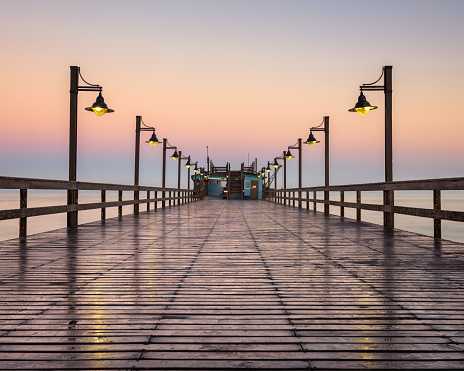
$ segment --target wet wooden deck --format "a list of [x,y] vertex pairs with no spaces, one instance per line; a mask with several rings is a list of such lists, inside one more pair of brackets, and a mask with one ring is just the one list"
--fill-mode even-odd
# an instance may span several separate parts
[[464,245],[400,231],[384,232],[382,227],[265,202],[208,200],[148,213],[80,226],[77,231],[60,230],[29,237],[24,243],[14,240],[0,243],[0,369],[154,370],[251,368],[274,369],[464,369]]

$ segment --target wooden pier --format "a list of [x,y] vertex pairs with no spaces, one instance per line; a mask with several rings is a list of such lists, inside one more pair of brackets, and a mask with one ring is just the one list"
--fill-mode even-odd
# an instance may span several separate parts
[[176,370],[185,369],[208,370],[249,368],[298,370],[399,369],[464,369],[464,245],[322,213],[263,201],[222,200],[208,198],[200,201],[50,232],[0,243],[0,370]]

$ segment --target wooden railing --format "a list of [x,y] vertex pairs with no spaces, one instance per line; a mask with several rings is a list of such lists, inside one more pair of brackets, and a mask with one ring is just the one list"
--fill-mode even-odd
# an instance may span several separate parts
[[[331,186],[326,187],[322,186],[317,187],[282,189],[276,191],[268,190],[263,193],[266,200],[275,202],[286,205],[302,207],[304,202],[307,209],[312,202],[314,211],[318,202],[324,205],[324,213],[329,214],[329,206],[336,206],[340,207],[340,216],[344,218],[344,207],[356,209],[356,219],[361,221],[361,210],[379,211],[384,213],[384,225],[387,225],[386,220],[391,220],[390,226],[393,227],[394,214],[401,214],[418,217],[431,218],[434,220],[434,238],[441,238],[441,221],[446,220],[451,221],[464,222],[464,212],[458,211],[441,210],[441,191],[450,190],[464,190],[464,178],[452,178],[389,182]],[[433,192],[433,209],[399,206],[394,205],[394,191],[423,191],[426,190]],[[384,204],[374,204],[362,203],[362,191],[383,191],[384,195]],[[356,192],[356,202],[345,202],[345,192]],[[330,192],[339,192],[340,197],[339,201],[329,199]],[[324,192],[324,199],[317,199],[317,192]],[[386,204],[385,199],[391,199],[391,204]],[[390,192],[390,198],[385,197],[386,192]]]
[[[68,213],[68,227],[77,226],[77,216],[79,211],[101,209],[101,219],[106,220],[106,208],[118,207],[118,217],[122,217],[122,206],[134,205],[134,214],[139,213],[139,204],[146,204],[149,211],[152,203],[156,211],[159,201],[162,207],[171,206],[199,200],[203,197],[203,192],[194,190],[140,186],[68,181],[9,177],[0,177],[0,189],[14,189],[19,190],[19,209],[0,210],[0,220],[19,219],[19,237],[25,237],[27,233],[27,217],[63,213]],[[27,203],[29,189],[42,190],[66,190],[68,194],[68,201],[67,205],[37,207],[28,208]],[[101,191],[101,202],[78,204],[78,191]],[[118,191],[118,201],[106,201],[106,191]],[[133,193],[133,199],[123,201],[123,192],[129,192]],[[146,198],[140,199],[140,192],[146,192]]]

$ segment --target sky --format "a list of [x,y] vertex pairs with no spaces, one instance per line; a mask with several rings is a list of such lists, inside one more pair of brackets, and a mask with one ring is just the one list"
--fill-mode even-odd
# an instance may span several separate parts
[[[351,0],[281,0],[101,0],[97,2],[86,0],[0,0],[0,176],[54,179],[68,179],[69,97],[70,66],[80,66],[83,78],[89,83],[102,85],[105,102],[116,112],[99,117],[83,109],[95,101],[96,93],[81,91],[78,97],[78,180],[128,184],[133,183],[136,115],[142,116],[144,123],[155,128],[158,139],[165,138],[200,166],[206,166],[207,149],[215,166],[224,166],[228,161],[235,170],[257,159],[259,169],[308,134],[310,127],[319,125],[325,115],[330,117],[330,171],[331,185],[384,181],[384,96],[382,92],[366,92],[367,101],[380,108],[363,116],[347,111],[356,104],[360,85],[379,79],[384,65],[393,65],[393,178],[397,180],[461,177],[464,173],[464,114],[462,108],[464,77],[464,21],[464,0]],[[314,133],[320,144],[303,148],[303,186],[318,186],[324,183],[324,133]],[[143,132],[140,160],[140,185],[161,186],[162,148],[146,145],[151,133]],[[297,186],[297,160],[287,162],[288,187]],[[168,187],[177,185],[177,163],[168,158]],[[182,185],[186,186],[187,171],[182,167]]]

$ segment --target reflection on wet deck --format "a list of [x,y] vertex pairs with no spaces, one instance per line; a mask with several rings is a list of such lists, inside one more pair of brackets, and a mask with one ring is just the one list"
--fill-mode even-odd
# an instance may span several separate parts
[[84,225],[73,231],[60,230],[29,237],[23,243],[13,239],[0,244],[0,369],[93,369],[97,370],[266,368],[279,369],[366,369],[429,368],[464,369],[464,245],[401,231],[385,232],[382,227],[270,203],[209,199],[169,209]]

